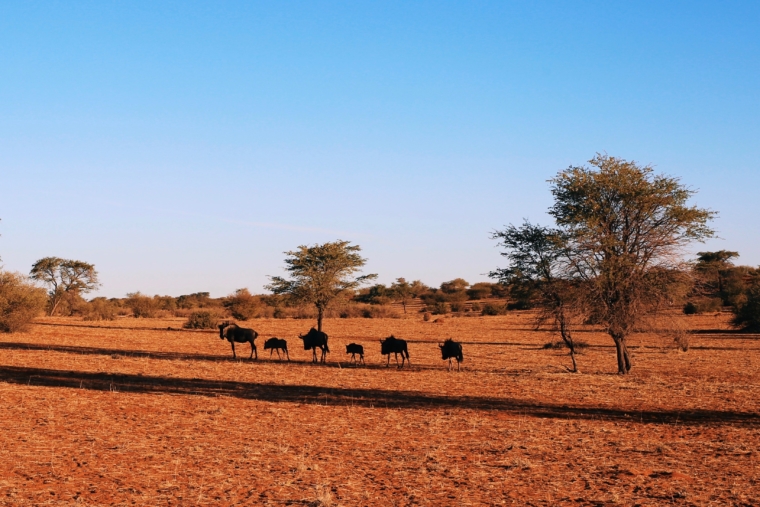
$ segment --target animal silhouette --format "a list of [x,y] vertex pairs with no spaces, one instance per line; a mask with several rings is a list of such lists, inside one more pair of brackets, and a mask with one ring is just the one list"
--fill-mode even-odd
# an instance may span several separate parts
[[252,329],[239,327],[237,324],[226,322],[218,325],[220,332],[220,339],[227,339],[231,345],[233,354],[233,358],[236,358],[235,347],[235,343],[245,343],[247,342],[251,344],[251,354],[249,359],[253,358],[254,352],[258,359],[256,346],[254,342],[258,335],[258,333]]

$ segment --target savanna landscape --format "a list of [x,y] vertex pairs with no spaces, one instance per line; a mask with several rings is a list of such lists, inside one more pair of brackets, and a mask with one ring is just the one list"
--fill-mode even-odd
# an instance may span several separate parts
[[[686,353],[664,334],[637,334],[629,344],[635,367],[628,375],[616,375],[614,343],[592,325],[577,330],[579,374],[570,374],[567,348],[545,348],[557,340],[556,332],[535,328],[535,311],[513,311],[504,316],[444,318],[426,322],[417,312],[402,319],[325,319],[331,349],[326,365],[313,364],[297,338],[310,324],[300,319],[256,319],[246,324],[257,329],[259,360],[248,360],[249,346],[239,344],[237,361],[217,331],[181,330],[184,318],[133,319],[93,322],[74,317],[40,318],[25,332],[0,336],[0,399],[4,416],[0,421],[0,503],[7,505],[755,505],[760,503],[759,335],[734,332],[726,312],[676,316],[689,331]],[[378,340],[392,333],[409,341],[411,368],[386,367]],[[453,336],[464,345],[463,371],[448,371],[436,343]],[[262,353],[262,340],[274,335],[288,339],[290,363]],[[351,341],[365,346],[366,366],[349,366],[344,346]]]
[[39,2],[0,3],[0,507],[202,506],[385,507],[419,506],[760,507],[760,142],[760,2],[469,2],[274,2],[228,0],[224,2]]

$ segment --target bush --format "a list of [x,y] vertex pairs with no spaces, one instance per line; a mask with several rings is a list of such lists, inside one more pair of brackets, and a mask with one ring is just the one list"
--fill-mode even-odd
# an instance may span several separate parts
[[423,321],[428,322],[431,320],[432,316],[433,315],[429,312],[425,312],[423,315]]
[[686,353],[689,349],[690,345],[689,335],[685,333],[680,333],[675,336],[674,341],[676,348]]
[[478,303],[472,303],[471,308],[470,306],[472,312],[478,312],[482,311],[482,308],[480,304]]
[[154,318],[159,309],[159,301],[154,298],[143,295],[139,292],[127,294],[127,298],[125,301],[125,305],[132,310],[133,316],[137,318]]
[[428,310],[434,315],[444,315],[449,313],[449,305],[444,302],[438,302],[433,305],[428,307]]
[[113,303],[105,298],[95,298],[81,308],[81,312],[85,321],[115,320],[119,308]]
[[200,310],[192,313],[183,326],[184,328],[191,329],[214,329],[217,327],[218,315],[214,312],[206,310]]
[[740,306],[735,306],[733,310],[735,315],[732,321],[733,326],[749,331],[760,332],[760,285],[755,285],[746,291],[744,300]]
[[687,315],[699,314],[703,313],[720,311],[722,307],[722,300],[719,298],[702,298],[697,300],[693,300],[686,303],[683,309],[683,313]]
[[466,305],[462,302],[451,302],[450,307],[452,312],[462,312],[466,310]]
[[235,319],[242,320],[247,320],[261,316],[263,304],[259,300],[259,299],[251,294],[247,288],[236,290],[234,294],[230,295],[224,303],[224,305]]
[[503,315],[506,313],[506,309],[504,306],[491,303],[484,304],[482,311],[482,315],[487,316],[492,316]]
[[532,306],[529,300],[517,300],[506,305],[506,310],[526,310],[531,309]]
[[21,274],[8,272],[0,272],[0,331],[10,333],[24,331],[33,319],[44,310],[47,303],[47,295],[45,290],[37,287]]

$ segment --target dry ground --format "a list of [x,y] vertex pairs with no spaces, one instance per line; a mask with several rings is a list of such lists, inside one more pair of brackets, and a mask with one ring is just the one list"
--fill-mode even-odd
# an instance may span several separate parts
[[[504,317],[447,319],[443,324],[424,323],[420,318],[326,320],[332,350],[327,366],[313,365],[296,336],[310,324],[299,320],[258,320],[248,323],[260,332],[258,362],[247,361],[247,345],[237,348],[244,360],[232,361],[229,345],[211,332],[178,331],[182,321],[126,319],[99,324],[69,319],[43,319],[28,333],[0,337],[0,505],[754,505],[760,505],[760,337],[726,332],[727,315],[683,317],[693,333],[689,352],[678,352],[668,338],[642,334],[633,340],[634,369],[630,377],[617,376],[611,339],[589,330],[576,336],[592,345],[578,358],[582,374],[567,374],[568,358],[563,350],[543,350],[542,345],[557,338],[550,333],[532,330],[530,314],[516,312]],[[400,370],[382,365],[377,339],[392,333],[410,340],[411,368]],[[450,335],[464,342],[465,363],[462,373],[447,372],[434,342]],[[289,339],[292,363],[280,362],[263,354],[263,341],[272,335]],[[344,345],[353,341],[365,344],[367,367],[347,367]]]

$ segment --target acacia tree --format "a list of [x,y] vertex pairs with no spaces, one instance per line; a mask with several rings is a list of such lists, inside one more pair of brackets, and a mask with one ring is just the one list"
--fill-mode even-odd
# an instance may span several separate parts
[[264,287],[277,295],[286,295],[294,301],[316,305],[317,311],[317,329],[322,332],[322,323],[325,310],[335,300],[351,293],[362,284],[377,278],[376,274],[355,276],[367,262],[359,254],[361,248],[357,245],[352,245],[347,241],[339,240],[311,246],[300,245],[297,250],[285,252],[286,271],[290,274],[290,279],[274,276],[270,277],[271,283]]
[[52,316],[62,301],[67,298],[73,298],[96,289],[99,285],[97,272],[92,264],[77,260],[69,260],[56,257],[46,257],[35,262],[31,269],[30,276],[33,280],[41,281],[49,287],[49,315]]
[[576,346],[572,334],[572,327],[583,318],[583,299],[578,280],[574,278],[565,259],[565,239],[560,231],[525,222],[520,228],[510,225],[503,230],[494,232],[491,238],[500,240],[499,244],[507,250],[501,254],[509,260],[509,267],[490,272],[489,276],[504,284],[527,286],[525,292],[538,294],[540,312],[536,321],[537,327],[548,320],[552,321],[569,350],[573,366],[571,372],[578,372],[576,357]]
[[687,204],[696,191],[682,185],[677,178],[654,174],[652,167],[598,153],[589,163],[591,167],[569,167],[550,180],[555,203],[549,210],[567,241],[564,251],[572,275],[583,282],[596,321],[603,326],[616,345],[618,372],[623,375],[630,371],[631,360],[626,341],[628,336],[641,324],[646,316],[672,300],[671,291],[682,272],[681,260],[684,247],[692,241],[703,241],[715,234],[706,224],[717,215],[712,211]]

